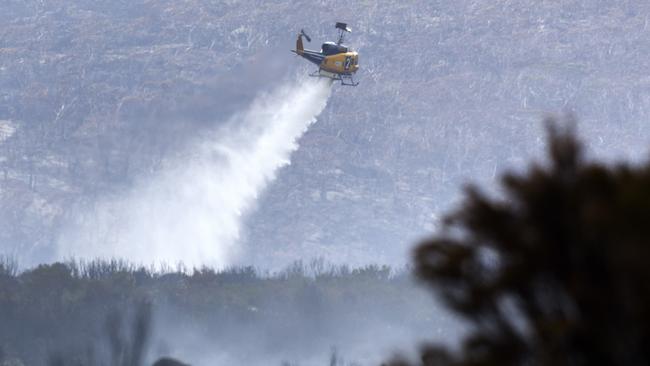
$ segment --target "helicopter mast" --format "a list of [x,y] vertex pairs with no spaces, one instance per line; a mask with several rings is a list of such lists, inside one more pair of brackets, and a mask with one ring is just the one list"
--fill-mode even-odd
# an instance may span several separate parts
[[339,37],[337,43],[339,45],[343,44],[345,32],[351,32],[351,29],[346,25],[348,24],[344,23],[337,22],[335,26],[335,28],[339,29]]

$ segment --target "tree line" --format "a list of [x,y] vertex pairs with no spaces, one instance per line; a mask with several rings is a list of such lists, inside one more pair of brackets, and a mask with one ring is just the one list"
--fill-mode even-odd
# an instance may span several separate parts
[[277,345],[279,352],[291,354],[293,341],[305,349],[328,348],[337,344],[327,344],[333,339],[343,339],[356,329],[346,329],[349,323],[360,329],[380,323],[390,327],[412,326],[423,327],[435,325],[434,318],[421,324],[428,302],[428,296],[414,286],[408,270],[394,270],[386,266],[370,265],[358,268],[330,265],[318,259],[309,263],[296,262],[278,273],[262,273],[252,267],[238,267],[220,270],[205,267],[188,270],[181,267],[146,268],[118,260],[74,261],[41,265],[21,272],[11,260],[6,258],[0,262],[0,344],[5,360],[17,360],[26,365],[113,365],[136,366],[166,355],[156,354],[157,338],[163,338],[173,350],[175,339],[183,339],[182,330],[229,350],[242,354],[241,362],[247,360],[244,356],[266,346],[272,339],[250,340],[263,331],[288,341]]

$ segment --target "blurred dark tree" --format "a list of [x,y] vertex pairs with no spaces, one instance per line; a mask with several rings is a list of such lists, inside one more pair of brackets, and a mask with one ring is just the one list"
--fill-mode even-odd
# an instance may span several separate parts
[[180,362],[180,361],[170,358],[161,358],[152,365],[155,366],[187,366],[189,365]]
[[[446,305],[471,324],[460,349],[454,352],[440,345],[427,345],[422,348],[420,364],[465,366],[494,365],[650,365],[650,163],[630,165],[607,166],[583,159],[581,145],[576,139],[572,128],[559,128],[555,122],[549,121],[549,162],[547,166],[533,165],[526,175],[507,174],[503,178],[502,198],[489,198],[475,187],[468,187],[462,207],[446,219],[441,234],[420,244],[415,251],[415,270],[419,278],[445,301]],[[409,365],[407,361],[394,360],[391,365]]]

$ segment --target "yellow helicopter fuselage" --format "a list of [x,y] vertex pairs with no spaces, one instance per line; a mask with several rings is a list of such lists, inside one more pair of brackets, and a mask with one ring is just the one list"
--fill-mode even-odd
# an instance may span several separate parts
[[358,53],[353,51],[348,52],[331,55],[324,58],[319,66],[321,70],[333,73],[340,74],[352,74],[358,71],[359,68],[358,63]]

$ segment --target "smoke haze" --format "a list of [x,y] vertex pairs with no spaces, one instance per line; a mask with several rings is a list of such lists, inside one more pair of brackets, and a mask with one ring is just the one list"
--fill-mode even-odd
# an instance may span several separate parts
[[232,262],[241,251],[236,244],[242,232],[242,220],[264,188],[274,179],[277,169],[290,163],[290,154],[298,148],[297,141],[325,108],[330,92],[330,81],[303,80],[298,82],[289,82],[273,91],[258,97],[246,111],[236,114],[221,128],[189,151],[184,157],[169,164],[151,177],[139,182],[128,192],[118,197],[107,197],[95,202],[93,208],[81,213],[72,215],[74,222],[67,224],[58,240],[58,258],[122,258],[141,263],[182,263],[190,267],[206,265],[222,268]]

